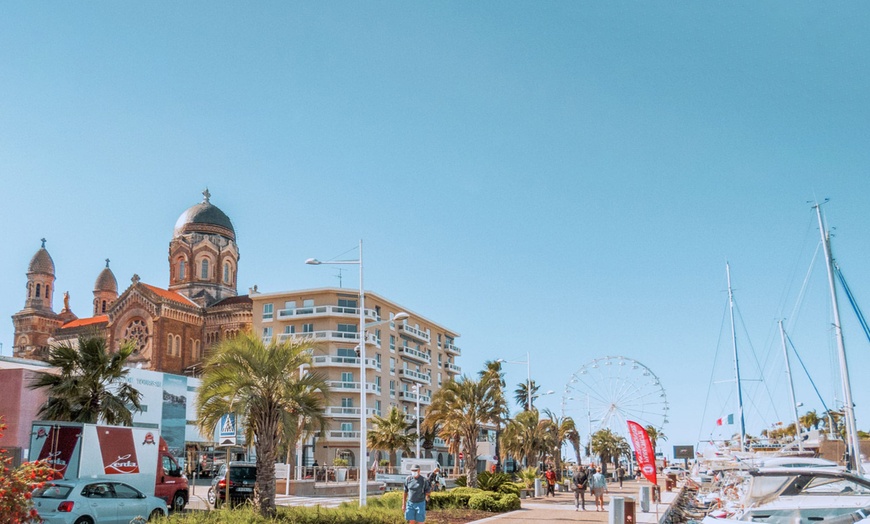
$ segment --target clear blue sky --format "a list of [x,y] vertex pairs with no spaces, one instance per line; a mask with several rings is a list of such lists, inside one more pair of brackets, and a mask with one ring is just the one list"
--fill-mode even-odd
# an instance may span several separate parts
[[[499,2],[172,2],[4,3],[0,11],[0,214],[4,252],[0,260],[0,340],[10,355],[13,314],[23,306],[26,267],[44,235],[57,267],[57,291],[70,291],[74,313],[88,316],[93,283],[107,256],[123,289],[134,272],[155,286],[168,284],[167,249],[175,219],[209,187],[214,202],[234,220],[241,252],[239,292],[255,284],[265,291],[337,285],[334,268],[304,266],[307,257],[329,258],[366,241],[366,287],[461,332],[463,371],[476,372],[488,358],[522,359],[531,350],[533,379],[560,393],[574,371],[597,356],[622,355],[640,360],[660,377],[671,405],[666,444],[693,444],[717,418],[734,411],[726,383],[704,408],[710,379],[728,379],[730,341],[720,333],[725,309],[724,260],[730,260],[743,324],[740,343],[748,379],[768,375],[772,401],[755,381],[747,394],[759,415],[748,415],[752,434],[788,414],[775,320],[786,315],[829,403],[835,394],[825,277],[817,262],[799,318],[790,315],[819,236],[807,199],[829,197],[828,221],[838,228],[834,248],[854,291],[870,309],[868,198],[870,194],[870,37],[867,4],[794,2]],[[865,377],[870,365],[870,346],[852,323],[845,324],[854,376]],[[857,387],[858,426],[870,430],[870,389]],[[821,411],[805,379],[798,382],[799,400]],[[507,365],[511,386],[525,378],[524,365]],[[541,399],[540,406],[560,410],[559,394]],[[577,401],[568,413],[584,419]],[[348,274],[344,285],[357,286],[356,275]]]

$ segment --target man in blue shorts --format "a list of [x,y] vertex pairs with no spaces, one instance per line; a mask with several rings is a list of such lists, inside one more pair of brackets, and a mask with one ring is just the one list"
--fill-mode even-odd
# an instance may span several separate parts
[[406,519],[410,524],[425,523],[426,505],[430,496],[431,487],[429,482],[425,477],[420,474],[420,465],[413,465],[411,469],[412,475],[408,476],[404,483],[403,504],[402,508]]

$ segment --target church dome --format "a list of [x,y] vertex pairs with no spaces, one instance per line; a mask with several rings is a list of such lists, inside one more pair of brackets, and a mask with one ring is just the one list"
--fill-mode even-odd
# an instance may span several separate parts
[[111,292],[117,294],[118,287],[116,278],[109,267],[109,262],[107,258],[106,262],[106,266],[100,273],[95,281],[94,290],[95,292],[104,291]]
[[55,273],[55,267],[52,259],[45,247],[45,240],[42,238],[42,247],[35,253],[30,262],[28,268],[28,273],[38,273],[54,275]]
[[202,202],[191,207],[182,213],[175,224],[174,233],[174,238],[187,233],[196,232],[210,234],[218,234],[235,241],[235,232],[231,221],[227,215],[217,207],[209,202],[210,194],[207,189],[203,192],[204,198]]

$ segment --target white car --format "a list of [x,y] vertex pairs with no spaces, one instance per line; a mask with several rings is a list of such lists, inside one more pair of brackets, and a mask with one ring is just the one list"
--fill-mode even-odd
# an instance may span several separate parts
[[669,466],[662,469],[663,474],[669,474],[684,475],[688,473],[683,467],[679,466]]
[[47,524],[128,524],[138,518],[142,522],[154,520],[168,514],[166,502],[162,499],[144,494],[128,484],[112,480],[95,478],[67,480],[59,480],[46,483],[44,487],[36,489],[32,494],[32,501],[41,519]]

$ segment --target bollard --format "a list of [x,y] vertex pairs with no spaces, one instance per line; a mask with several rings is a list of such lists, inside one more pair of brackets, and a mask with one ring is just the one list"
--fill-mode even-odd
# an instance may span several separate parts
[[618,496],[613,496],[610,500],[608,515],[608,524],[624,524],[625,516],[625,501],[624,497]]
[[643,513],[649,512],[650,505],[651,491],[651,486],[641,486],[639,492],[639,496],[640,508]]
[[537,498],[545,496],[545,492],[542,486],[542,484],[541,479],[537,478],[536,477],[534,484],[534,496]]

